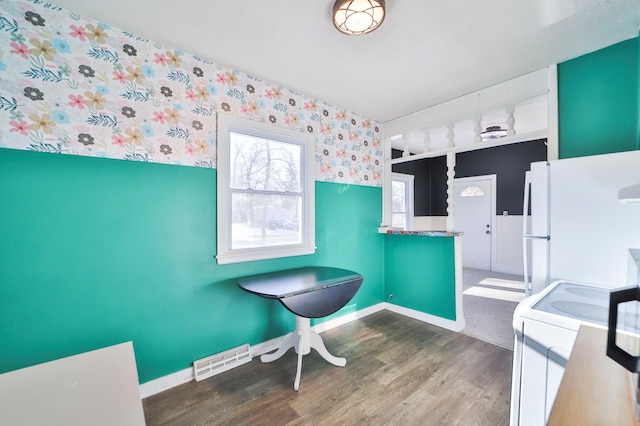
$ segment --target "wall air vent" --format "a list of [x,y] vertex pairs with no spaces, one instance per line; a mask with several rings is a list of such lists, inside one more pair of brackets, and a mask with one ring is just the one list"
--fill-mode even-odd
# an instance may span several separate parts
[[249,344],[245,344],[240,346],[193,362],[194,374],[195,381],[200,381],[229,370],[233,368],[250,362],[252,358]]

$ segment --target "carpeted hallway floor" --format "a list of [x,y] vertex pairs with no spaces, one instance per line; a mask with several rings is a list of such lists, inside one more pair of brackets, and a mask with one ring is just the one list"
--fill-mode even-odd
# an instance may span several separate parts
[[463,268],[463,309],[465,320],[465,328],[462,333],[478,339],[512,350],[513,346],[514,334],[512,326],[513,313],[518,303],[524,296],[523,276],[519,276],[469,268]]

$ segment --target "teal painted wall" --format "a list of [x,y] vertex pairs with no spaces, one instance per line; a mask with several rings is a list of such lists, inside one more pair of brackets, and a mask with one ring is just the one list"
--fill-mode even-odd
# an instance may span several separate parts
[[[279,304],[241,291],[236,284],[236,277],[308,265],[330,265],[356,270],[365,276],[364,284],[349,305],[333,316],[342,315],[385,301],[455,321],[455,274],[452,238],[384,236],[377,233],[382,207],[381,188],[323,182],[316,182],[316,255],[222,266],[216,265],[216,170],[210,169],[0,149],[0,373],[129,340],[133,341],[141,383],[190,367],[192,360],[244,343],[256,344],[293,330],[293,316]],[[559,65],[560,127],[560,156],[567,157],[637,149],[640,124],[640,44],[636,38]],[[331,129],[365,125],[372,155],[360,157],[359,163],[373,166],[371,174],[363,173],[363,178],[380,179],[378,160],[380,133],[376,123],[349,116]],[[93,155],[125,155],[111,145],[97,144],[89,149],[75,140],[74,125],[86,120],[67,107],[72,119],[67,123],[56,123],[58,130],[70,131],[73,149]],[[340,170],[328,166],[338,145],[328,144],[319,166],[324,180],[341,180]],[[3,145],[27,149],[34,136],[12,132],[5,119]],[[16,55],[8,71],[19,77],[25,65]],[[35,106],[24,100],[20,83],[16,89],[26,116]],[[52,10],[38,7],[49,26],[56,22]],[[49,96],[61,88],[41,81],[38,86]],[[45,37],[22,25],[19,32],[39,38]],[[306,101],[299,95],[287,92],[301,109]],[[80,52],[81,62],[104,67]],[[147,44],[132,40],[141,56]],[[32,9],[32,3],[16,2],[17,6]],[[221,87],[218,101],[228,101]],[[238,111],[240,103],[231,102],[232,111]],[[158,149],[156,160],[167,161]],[[335,138],[343,130],[330,130]],[[68,37],[72,48],[80,45]],[[102,151],[106,145],[116,152]],[[15,19],[22,19],[18,7]],[[255,94],[246,92],[248,100]]]
[[350,304],[336,316],[383,301],[383,236],[376,233],[381,211],[381,188],[316,182],[317,253],[311,256],[219,266],[214,259],[216,248],[216,169],[198,168],[0,149],[0,369],[0,373],[128,340],[133,341],[140,383],[189,367],[193,360],[245,343],[256,344],[294,329],[294,317],[277,302],[262,299],[238,289],[235,277],[309,265],[330,265],[356,270],[365,276],[363,285]]
[[640,38],[634,38],[560,64],[558,66],[559,130],[559,158],[567,158],[640,149]]
[[394,304],[451,320],[456,320],[455,293],[454,237],[428,237],[397,235],[386,235],[385,250],[385,277],[386,301]]

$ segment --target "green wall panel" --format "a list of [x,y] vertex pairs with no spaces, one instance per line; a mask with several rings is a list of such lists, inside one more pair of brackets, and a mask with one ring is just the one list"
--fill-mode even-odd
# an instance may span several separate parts
[[0,149],[0,364],[0,373],[128,340],[133,341],[141,383],[189,367],[193,360],[245,343],[256,344],[294,329],[294,317],[276,301],[264,300],[237,288],[236,277],[310,265],[338,266],[355,270],[366,276],[360,291],[339,315],[383,301],[383,237],[375,233],[381,217],[381,188],[317,183],[317,255],[219,266],[214,259],[216,248],[216,170]]
[[387,235],[385,246],[385,275],[386,301],[401,306],[451,320],[456,320],[455,291],[454,239],[450,237],[430,237],[395,235]]
[[364,281],[355,297],[339,314],[361,309],[383,301],[384,293],[384,261],[383,256],[384,236],[376,231],[381,221],[382,203],[382,189],[362,186],[316,182],[316,242],[317,250],[314,261],[316,265],[340,267],[356,271],[364,276]]
[[639,38],[634,38],[560,64],[558,68],[559,110],[559,158],[567,158],[634,150],[640,148],[639,131],[640,110],[639,105],[640,77],[640,57]]

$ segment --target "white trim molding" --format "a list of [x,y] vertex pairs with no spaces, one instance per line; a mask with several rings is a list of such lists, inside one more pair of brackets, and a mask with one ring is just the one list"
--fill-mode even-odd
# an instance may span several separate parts
[[193,368],[190,367],[167,375],[151,381],[140,384],[139,388],[140,392],[140,398],[143,399],[188,382],[194,380]]
[[[456,300],[456,315],[458,319],[454,321],[384,302],[379,303],[363,309],[314,325],[311,329],[317,334],[362,318],[385,309],[417,320],[457,332],[461,331],[464,327],[465,322],[462,316],[462,290],[458,291],[458,285],[462,287],[461,280],[456,270],[456,294],[460,294],[460,301]],[[194,380],[193,368],[187,368],[139,385],[141,400],[164,391],[188,382]],[[285,335],[251,346],[251,357],[257,357],[263,354],[278,349]]]
[[429,314],[419,311],[403,307],[386,302],[384,302],[385,306],[385,309],[420,321],[447,329],[456,332],[460,332],[465,326],[464,318],[459,318],[455,320],[451,320]]
[[[315,241],[315,184],[314,173],[315,139],[308,134],[266,124],[240,117],[218,113],[217,120],[217,250],[216,260],[218,264],[224,264],[313,254],[316,250]],[[265,196],[285,196],[299,199],[300,207],[295,219],[299,221],[299,242],[282,243],[270,241],[254,244],[249,247],[234,247],[233,222],[232,202],[234,194],[248,197]],[[299,151],[299,189],[289,191],[282,188],[259,188],[248,184],[248,188],[237,188],[233,182],[234,169],[232,165],[232,143],[234,134],[258,140],[268,148],[269,144],[263,141],[272,141],[282,146],[297,147]],[[266,223],[262,223],[262,232],[265,232]]]
[[[143,399],[188,382],[194,380],[194,375],[193,368],[190,367],[144,383],[139,385],[140,398]],[[315,325],[310,329],[318,334],[331,329],[365,317],[374,313],[384,310],[385,303],[382,302],[375,305],[335,318],[326,321]],[[250,347],[251,351],[251,356],[255,358],[265,353],[270,352],[279,348],[285,336],[284,335],[255,345]]]

